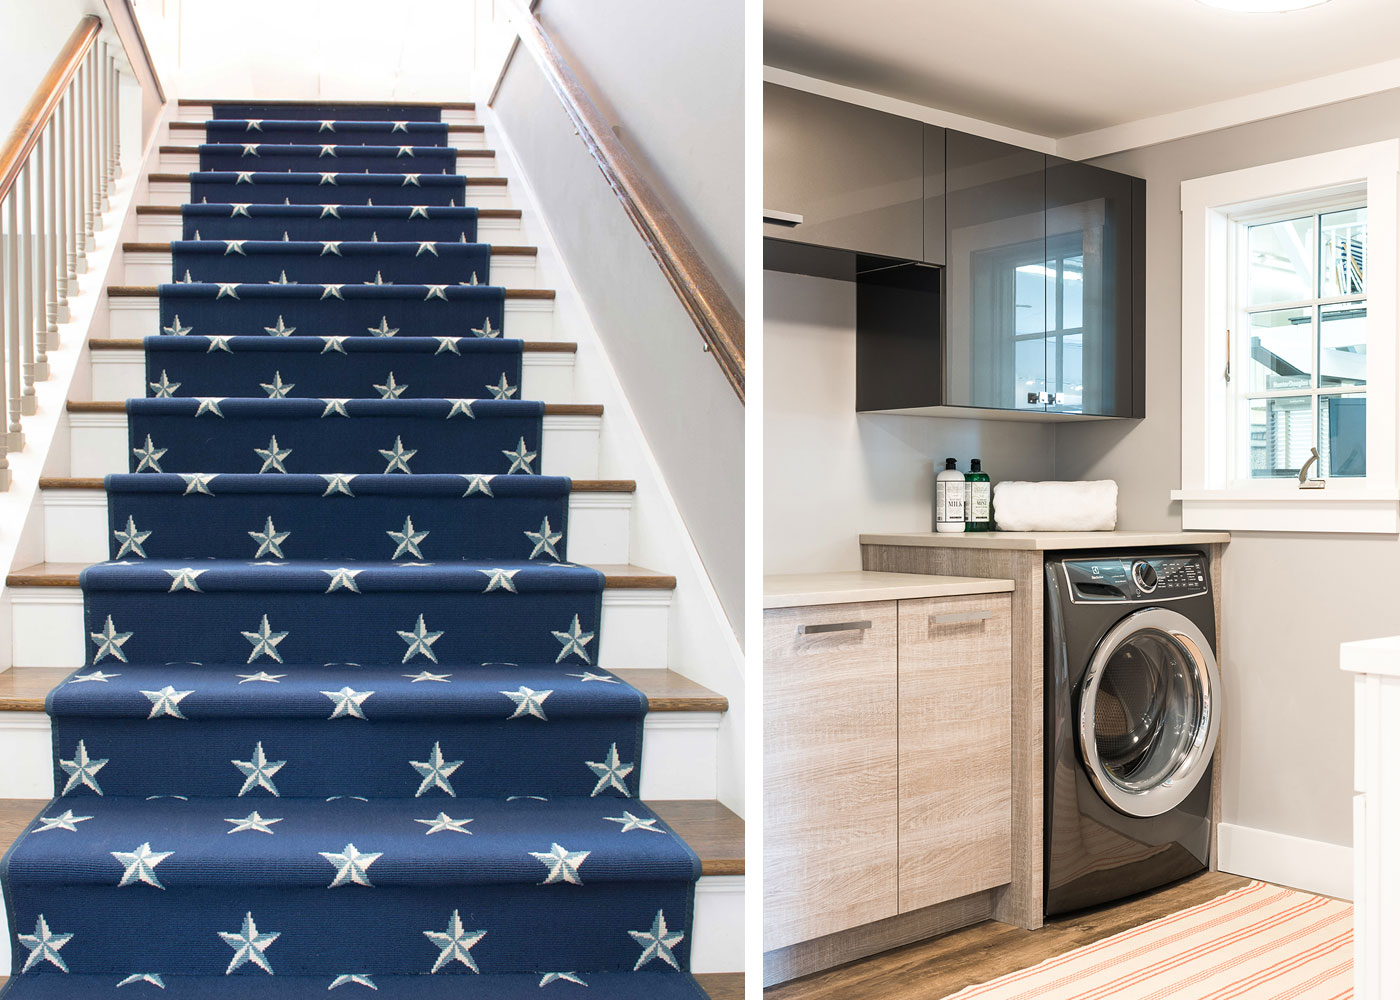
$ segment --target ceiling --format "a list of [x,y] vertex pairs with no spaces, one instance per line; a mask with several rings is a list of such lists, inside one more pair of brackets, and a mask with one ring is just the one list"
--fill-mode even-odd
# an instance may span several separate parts
[[1400,57],[1400,4],[1392,0],[1339,0],[1288,14],[1240,14],[1207,7],[1195,0],[849,0],[764,0],[764,64],[1054,138],[1059,138],[1268,90]]

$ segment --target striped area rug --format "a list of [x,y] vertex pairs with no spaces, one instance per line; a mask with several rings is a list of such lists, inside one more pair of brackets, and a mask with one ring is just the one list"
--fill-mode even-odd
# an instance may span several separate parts
[[1035,966],[956,993],[946,1000],[1197,1000],[1341,1000],[1352,997],[1352,904],[1255,881],[1210,901],[1047,960]]

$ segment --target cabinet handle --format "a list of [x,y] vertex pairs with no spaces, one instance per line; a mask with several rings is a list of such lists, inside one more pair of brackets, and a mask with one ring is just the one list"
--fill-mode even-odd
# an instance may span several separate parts
[[869,620],[852,621],[835,623],[802,625],[797,626],[797,635],[803,635],[847,631],[861,631],[873,628],[873,622]]
[[801,225],[805,219],[801,214],[770,210],[763,210],[763,222],[788,227],[795,227]]
[[1040,393],[1036,392],[1027,392],[1027,403],[1032,405],[1041,403]]
[[989,610],[960,612],[930,615],[928,624],[933,625],[959,624],[989,620],[997,616],[997,612]]

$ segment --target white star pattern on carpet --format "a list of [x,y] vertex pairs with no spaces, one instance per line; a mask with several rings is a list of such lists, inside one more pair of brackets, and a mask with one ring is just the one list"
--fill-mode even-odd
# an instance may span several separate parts
[[454,819],[440,811],[434,819],[415,819],[415,822],[429,827],[425,835],[430,835],[442,832],[453,832],[471,835],[472,831],[466,829],[465,825],[471,823],[473,819]]
[[684,932],[668,931],[663,912],[659,909],[649,931],[628,931],[628,933],[643,949],[633,969],[634,973],[654,959],[659,959],[679,971],[680,966],[672,950],[684,937]]
[[449,780],[450,776],[465,762],[461,760],[453,761],[446,761],[441,750],[440,743],[435,743],[429,756],[429,760],[424,762],[410,761],[411,766],[419,773],[422,779],[418,789],[415,793],[415,797],[421,797],[425,792],[435,788],[445,792],[450,796],[455,797],[455,792]]
[[263,818],[258,811],[254,810],[248,816],[240,818],[227,818],[223,821],[234,825],[227,833],[232,834],[243,832],[257,832],[272,835],[275,831],[271,830],[271,825],[282,822],[283,818]]
[[339,852],[317,852],[338,871],[328,888],[334,888],[348,884],[352,884],[369,887],[372,885],[367,874],[369,867],[382,856],[382,852],[374,853],[360,852],[353,843],[349,843]]
[[425,625],[424,616],[420,613],[413,631],[406,631],[398,630],[397,634],[409,645],[401,661],[405,663],[414,656],[421,654],[436,664],[437,658],[431,647],[444,633],[440,631],[433,632],[428,630]]
[[110,761],[106,758],[97,759],[89,757],[84,740],[79,740],[72,760],[59,760],[60,767],[69,775],[61,794],[66,795],[80,784],[87,787],[99,795],[103,794],[96,778],[97,773]]
[[594,797],[609,789],[618,791],[629,798],[631,794],[625,780],[634,770],[635,764],[621,762],[616,743],[613,743],[603,762],[586,761],[586,766],[599,778],[589,797]]
[[356,691],[346,686],[337,691],[324,691],[320,693],[331,699],[334,706],[333,713],[327,718],[332,719],[350,717],[367,720],[362,707],[365,700],[374,694],[374,691]]
[[176,691],[170,684],[160,689],[153,691],[142,690],[141,694],[151,701],[152,705],[147,718],[152,719],[163,716],[168,716],[179,719],[186,719],[179,707],[180,702],[195,691]]
[[258,631],[250,632],[244,631],[240,633],[254,646],[246,662],[251,663],[259,657],[265,655],[279,663],[284,662],[276,647],[288,636],[289,632],[275,632],[270,628],[268,616],[264,613]]
[[29,949],[29,954],[21,970],[24,974],[41,962],[46,962],[55,966],[65,973],[69,971],[65,962],[58,952],[74,937],[73,933],[64,933],[56,934],[51,931],[44,916],[41,912],[37,918],[34,932],[30,934],[19,934],[18,939],[21,945]]
[[256,745],[250,761],[233,760],[232,763],[245,775],[245,780],[238,794],[239,798],[255,788],[261,788],[269,792],[274,796],[281,796],[273,780],[273,776],[285,766],[286,761],[269,761],[265,754],[261,740]]
[[506,719],[513,719],[528,715],[543,720],[547,721],[542,704],[554,691],[544,690],[537,691],[523,685],[515,691],[500,691],[515,704],[515,710]]
[[562,882],[577,885],[583,885],[578,869],[591,852],[570,852],[557,843],[553,843],[549,852],[529,852],[532,857],[544,864],[549,874],[540,885]]
[[445,966],[453,962],[460,962],[476,973],[481,972],[469,951],[487,934],[486,930],[464,931],[458,909],[454,910],[444,932],[424,931],[424,935],[441,950],[431,969],[431,973],[436,973]]
[[269,974],[273,974],[273,969],[265,954],[270,945],[280,936],[280,932],[259,933],[252,912],[247,912],[239,932],[217,932],[219,937],[229,946],[234,949],[234,954],[224,974],[231,974],[245,964],[251,963]]
[[138,847],[129,852],[114,851],[109,853],[125,868],[118,887],[125,887],[140,882],[163,890],[165,886],[160,882],[155,872],[155,867],[173,854],[169,851],[163,852],[153,851],[149,843],[143,843]]

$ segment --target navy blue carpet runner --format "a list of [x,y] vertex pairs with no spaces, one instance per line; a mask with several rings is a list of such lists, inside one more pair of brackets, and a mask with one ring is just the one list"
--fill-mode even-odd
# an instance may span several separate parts
[[568,561],[569,479],[542,475],[544,405],[520,395],[522,343],[505,330],[503,289],[495,286],[439,111],[384,105],[347,122],[333,105],[219,105],[208,125],[169,285],[160,286],[161,333],[146,338],[148,397],[127,401],[130,473],[108,477],[111,560],[82,574],[88,661],[50,694],[56,796],[0,862],[14,969],[5,1000],[96,997],[311,998],[333,991],[417,1000],[578,996],[657,1000],[705,997],[688,972],[699,857],[638,798],[646,696],[600,666],[603,574]]

